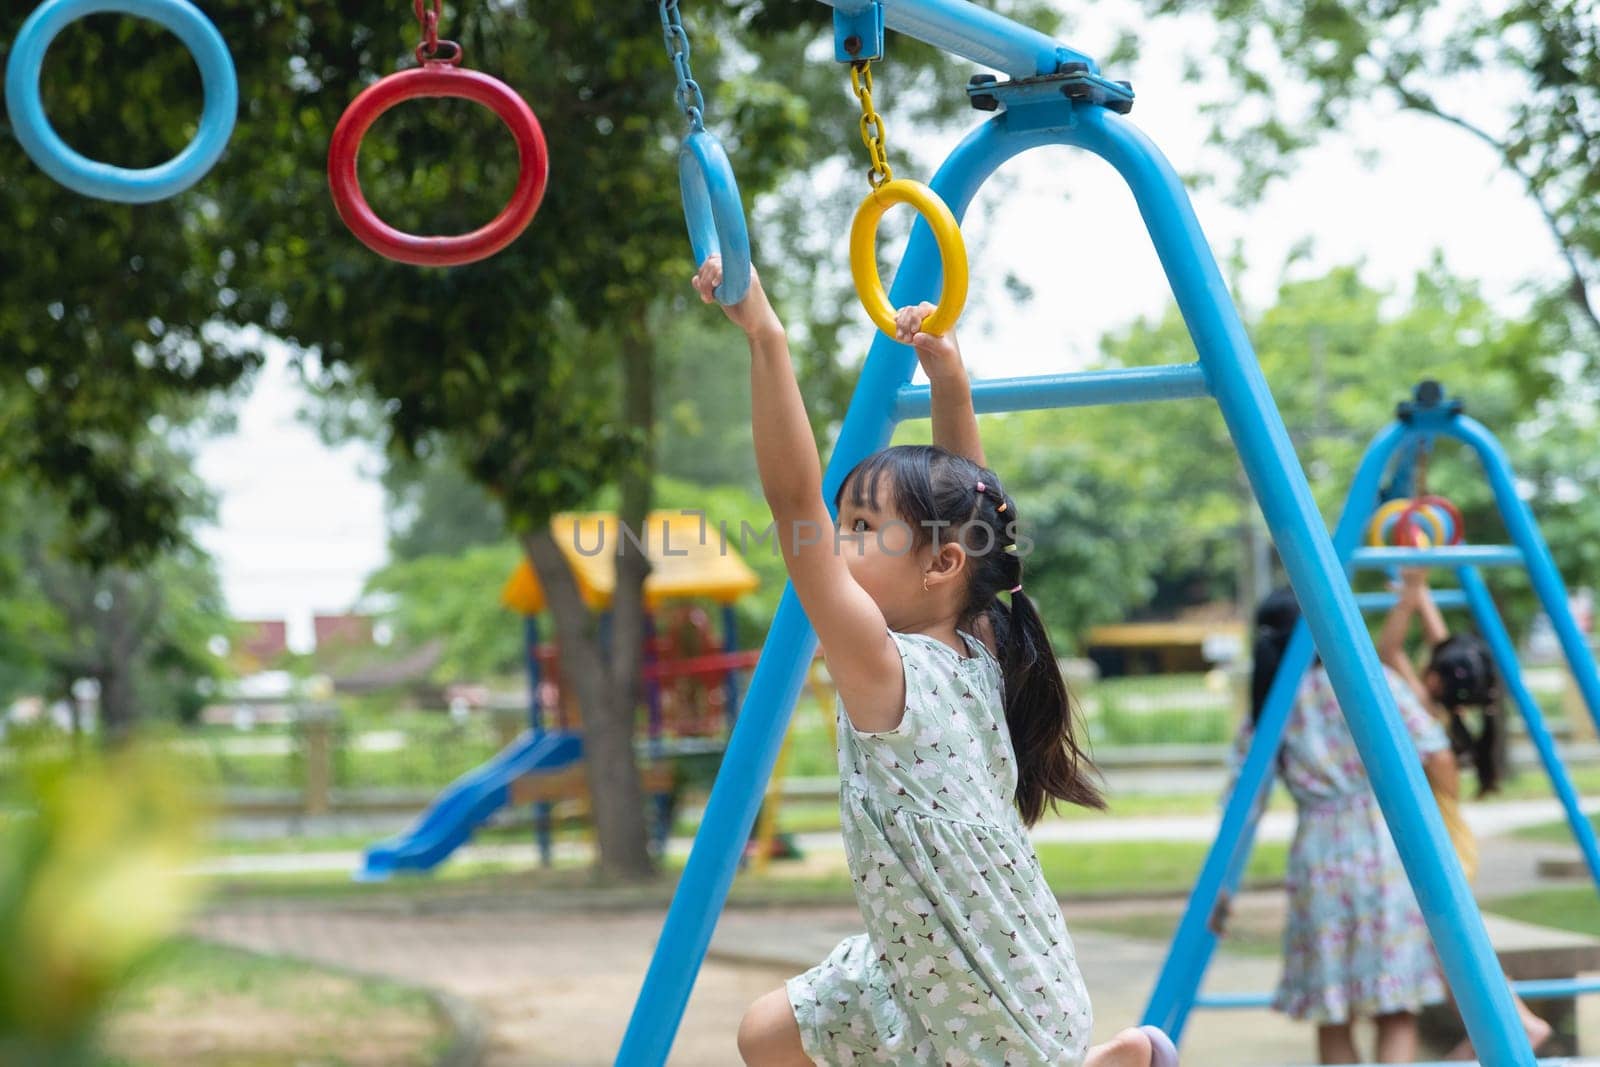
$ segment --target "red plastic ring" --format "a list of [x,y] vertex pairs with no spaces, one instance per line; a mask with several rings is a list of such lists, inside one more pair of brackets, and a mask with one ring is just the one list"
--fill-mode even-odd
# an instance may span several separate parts
[[[528,225],[542,200],[548,176],[548,156],[544,136],[534,113],[518,93],[491,76],[440,63],[391,74],[361,92],[342,115],[330,141],[328,170],[331,193],[340,217],[356,237],[375,252],[396,261],[423,266],[456,266],[489,257],[511,243]],[[518,149],[520,169],[516,187],[506,206],[493,220],[477,230],[457,236],[421,236],[408,234],[384,223],[370,207],[360,187],[356,164],[362,138],[380,115],[404,101],[426,97],[449,97],[469,99],[493,110],[511,131]]]

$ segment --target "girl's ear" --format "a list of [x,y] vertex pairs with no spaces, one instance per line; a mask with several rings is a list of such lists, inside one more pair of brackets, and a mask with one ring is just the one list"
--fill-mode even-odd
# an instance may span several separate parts
[[932,549],[925,569],[925,577],[927,585],[930,589],[942,583],[953,581],[963,576],[968,562],[967,554],[961,546],[953,542],[945,542]]

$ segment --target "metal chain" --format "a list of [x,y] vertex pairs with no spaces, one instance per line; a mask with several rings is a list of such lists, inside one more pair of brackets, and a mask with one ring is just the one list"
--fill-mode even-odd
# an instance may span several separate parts
[[701,89],[693,78],[690,66],[690,43],[678,10],[678,0],[658,0],[666,47],[677,77],[676,100],[690,123],[691,132],[698,132],[704,129],[703,114],[705,104]]
[[872,165],[868,177],[869,183],[875,190],[893,178],[892,171],[887,160],[885,127],[882,119],[874,109],[872,94],[872,78],[869,61],[859,60],[852,63],[850,69],[851,86],[861,104],[862,114],[860,125],[862,139],[868,150]]
[[419,63],[440,62],[459,65],[462,55],[461,46],[455,41],[439,39],[438,34],[439,23],[442,16],[442,0],[413,0],[414,13],[422,28],[423,38],[415,48],[415,55]]

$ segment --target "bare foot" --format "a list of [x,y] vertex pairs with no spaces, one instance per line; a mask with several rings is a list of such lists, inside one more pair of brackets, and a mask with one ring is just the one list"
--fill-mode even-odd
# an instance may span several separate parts
[[[1521,1021],[1532,1050],[1536,1053],[1549,1039],[1554,1031],[1550,1024],[1530,1011],[1524,1010],[1521,1014]],[[1444,1058],[1448,1061],[1471,1061],[1477,1059],[1469,1039],[1465,1039]]]

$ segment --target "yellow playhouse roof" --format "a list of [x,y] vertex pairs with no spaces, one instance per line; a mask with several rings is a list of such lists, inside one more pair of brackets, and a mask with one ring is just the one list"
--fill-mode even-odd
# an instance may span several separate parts
[[[729,604],[759,587],[759,578],[730,545],[725,545],[715,526],[703,524],[699,515],[676,512],[652,512],[636,539],[644,545],[652,570],[643,587],[648,608],[654,609],[666,600],[703,597]],[[552,519],[551,532],[571,567],[586,605],[595,612],[608,608],[615,589],[615,564],[621,532],[614,513],[562,513]],[[538,614],[546,606],[543,591],[527,560],[521,561],[500,592],[502,603],[521,614]]]

